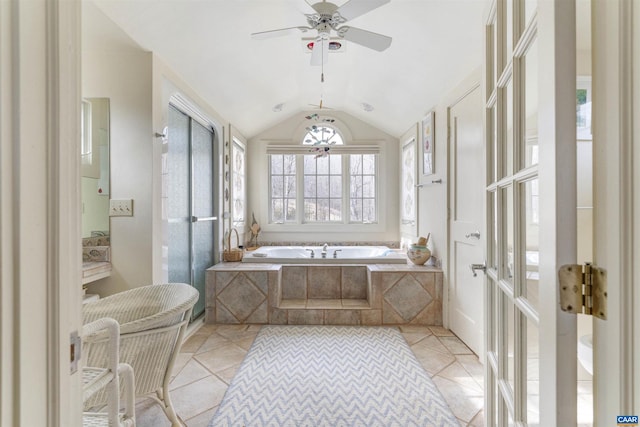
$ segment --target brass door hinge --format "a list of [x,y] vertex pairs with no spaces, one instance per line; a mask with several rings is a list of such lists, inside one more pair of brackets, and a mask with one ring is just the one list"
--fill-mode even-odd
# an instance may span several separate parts
[[559,271],[560,303],[563,311],[571,313],[582,313],[595,316],[606,321],[607,312],[606,308],[607,292],[607,283],[605,270],[594,266],[590,263],[585,263],[584,266],[576,264],[563,265]]

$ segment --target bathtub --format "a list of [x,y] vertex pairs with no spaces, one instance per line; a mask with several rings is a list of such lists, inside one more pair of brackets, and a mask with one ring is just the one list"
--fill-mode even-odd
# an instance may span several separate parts
[[[407,259],[404,253],[394,251],[385,246],[327,246],[326,258],[322,258],[323,246],[265,246],[253,251],[245,252],[242,262],[251,263],[296,264],[405,264]],[[311,255],[312,250],[314,254],[313,259]]]

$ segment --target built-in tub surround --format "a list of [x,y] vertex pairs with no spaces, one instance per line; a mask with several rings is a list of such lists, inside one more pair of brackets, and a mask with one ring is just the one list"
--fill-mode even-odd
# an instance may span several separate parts
[[379,263],[390,264],[406,264],[406,257],[403,253],[393,250],[386,246],[338,246],[325,244],[321,246],[265,246],[253,251],[245,253],[242,261],[246,263],[255,263],[260,262],[264,263],[285,264],[375,264]]
[[407,264],[332,265],[328,266],[236,263],[220,263],[206,271],[206,322],[226,324],[317,324],[340,325],[442,325],[442,299],[443,271],[430,266],[415,266]]

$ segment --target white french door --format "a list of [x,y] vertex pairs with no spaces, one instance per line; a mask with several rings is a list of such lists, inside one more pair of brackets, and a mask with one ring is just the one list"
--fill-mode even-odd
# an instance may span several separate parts
[[557,299],[557,266],[575,261],[576,244],[575,97],[575,3],[571,0],[495,0],[485,21],[485,120],[487,159],[487,178],[485,187],[487,228],[487,273],[485,290],[486,404],[485,409],[486,425],[570,426],[576,424],[576,318],[560,311]]

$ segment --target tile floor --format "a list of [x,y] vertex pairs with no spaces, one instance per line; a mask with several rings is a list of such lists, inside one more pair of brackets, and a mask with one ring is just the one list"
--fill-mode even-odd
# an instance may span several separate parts
[[[171,383],[171,395],[176,411],[188,427],[206,427],[222,399],[227,388],[260,329],[260,325],[209,325],[205,324],[192,335],[185,343],[174,368],[174,376]],[[400,326],[400,330],[425,370],[430,374],[462,426],[483,426],[483,367],[476,356],[456,337],[449,331],[441,327],[411,326]],[[136,405],[137,427],[163,427],[171,425],[159,406],[150,399],[139,399]]]

